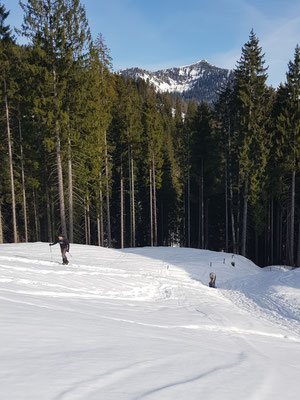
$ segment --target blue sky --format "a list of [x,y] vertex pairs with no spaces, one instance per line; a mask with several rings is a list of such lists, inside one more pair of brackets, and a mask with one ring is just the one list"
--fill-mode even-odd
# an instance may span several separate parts
[[[258,37],[264,53],[269,76],[268,83],[276,87],[284,80],[288,62],[293,59],[296,43],[300,44],[300,0],[294,0],[148,0],[82,0],[94,39],[98,33],[102,33],[110,50],[115,70],[127,68],[135,66],[155,71],[159,69],[190,64],[199,60],[204,59],[215,65],[226,68],[234,68],[241,55],[241,48],[248,39],[252,27]],[[17,0],[0,0],[5,5],[6,9],[11,11],[8,21],[12,26],[20,27],[22,20],[22,11]]]

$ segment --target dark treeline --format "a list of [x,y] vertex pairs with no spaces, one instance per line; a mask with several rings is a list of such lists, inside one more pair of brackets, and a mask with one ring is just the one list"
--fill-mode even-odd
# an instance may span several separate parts
[[212,107],[204,103],[184,102],[168,94],[157,93],[149,84],[141,80],[136,82],[113,73],[110,55],[101,35],[92,41],[83,7],[78,0],[30,0],[21,4],[24,14],[24,22],[19,33],[27,38],[28,45],[17,45],[12,29],[6,23],[8,12],[0,2],[0,92],[1,96],[0,145],[0,242],[51,241],[59,231],[67,235],[72,242],[114,247],[177,245],[237,253],[247,256],[260,265],[281,263],[300,266],[300,96],[300,54],[298,45],[288,66],[284,84],[275,90],[266,85],[267,69],[259,42],[253,31],[244,46],[231,83],[220,93],[218,102]]

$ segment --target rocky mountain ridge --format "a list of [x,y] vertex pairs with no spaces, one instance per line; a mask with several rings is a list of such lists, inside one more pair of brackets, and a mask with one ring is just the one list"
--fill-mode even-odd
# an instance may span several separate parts
[[140,78],[150,83],[159,91],[164,92],[168,92],[180,95],[185,100],[194,100],[198,103],[204,101],[208,103],[212,103],[217,99],[219,90],[227,85],[228,81],[232,79],[233,75],[233,71],[215,66],[204,60],[202,60],[190,65],[159,70],[154,72],[139,68],[131,68],[117,72],[122,76],[129,77],[136,79]]

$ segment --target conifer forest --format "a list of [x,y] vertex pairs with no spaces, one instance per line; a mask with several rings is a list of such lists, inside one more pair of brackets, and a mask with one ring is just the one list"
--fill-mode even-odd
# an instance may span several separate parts
[[[91,37],[85,11],[79,0],[29,0],[21,2],[24,18],[23,25],[17,33],[6,21],[9,11],[0,1],[0,93],[1,99],[0,134],[0,243],[39,241],[52,241],[59,232],[68,236],[70,242],[118,248],[144,246],[182,246],[236,253],[246,256],[259,265],[284,264],[300,267],[300,49],[296,43],[281,84],[277,89],[266,85],[268,69],[256,34],[252,30],[242,49],[240,58],[236,63],[233,80],[220,91],[218,99],[213,105],[185,101],[168,93],[159,93],[147,82],[123,77],[114,72],[109,50],[101,34],[96,38]],[[20,45],[16,40],[19,35],[25,38],[27,44]]]

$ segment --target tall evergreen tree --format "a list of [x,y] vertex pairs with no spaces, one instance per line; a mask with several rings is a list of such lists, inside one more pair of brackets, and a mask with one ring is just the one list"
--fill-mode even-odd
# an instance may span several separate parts
[[136,188],[137,160],[140,153],[142,124],[141,123],[141,103],[135,86],[133,80],[116,77],[116,90],[118,95],[114,110],[114,117],[112,125],[112,130],[114,131],[115,163],[120,175],[120,195],[121,247],[124,246],[124,240],[125,218],[124,211],[125,197],[125,183],[128,182],[129,204],[129,208],[128,212],[129,218],[128,224],[129,240],[128,246],[135,247],[136,239]]
[[[13,152],[13,141],[11,127],[11,102],[16,91],[14,79],[11,69],[15,61],[15,57],[14,53],[15,47],[14,39],[11,35],[10,27],[4,24],[10,12],[6,12],[5,8],[0,2],[0,67],[1,87],[1,91],[4,104],[4,117],[6,129],[6,139],[8,155],[9,176],[10,184],[10,199],[12,214],[13,242],[17,242],[18,240],[16,206],[16,199],[14,173]],[[1,224],[1,230],[2,228],[2,222]]]
[[162,137],[161,133],[162,129],[158,112],[155,102],[155,98],[149,97],[144,104],[143,117],[143,123],[145,143],[145,155],[146,167],[149,173],[148,177],[149,187],[150,234],[150,246],[157,246],[158,242],[157,213],[157,190],[160,188],[161,182],[162,152]]
[[24,22],[22,26],[22,33],[30,39],[31,43],[39,49],[39,53],[43,66],[46,86],[45,89],[44,112],[49,133],[48,145],[50,143],[50,148],[55,149],[56,157],[56,166],[58,181],[58,186],[60,210],[60,223],[63,234],[67,234],[65,198],[63,178],[63,153],[65,133],[67,129],[68,114],[64,107],[64,99],[66,94],[68,78],[74,59],[78,58],[85,46],[88,36],[88,29],[84,10],[78,0],[71,0],[67,2],[63,0],[28,0],[27,4],[20,2],[24,13]]
[[[238,222],[237,218],[238,214],[237,200],[238,196],[238,182],[236,178],[238,174],[237,139],[236,121],[237,115],[235,107],[233,84],[231,83],[220,92],[218,101],[215,105],[215,109],[216,131],[221,148],[221,160],[224,172],[225,206],[225,250],[228,251],[231,247],[231,251],[235,253],[238,251],[238,244],[237,240],[238,236]],[[231,230],[231,236],[229,233]]]
[[162,173],[162,180],[161,187],[159,191],[159,233],[159,238],[160,245],[170,245],[179,243],[180,236],[180,232],[182,198],[182,187],[180,183],[180,168],[176,159],[175,152],[174,143],[172,135],[176,130],[176,121],[172,114],[172,105],[170,97],[168,94],[158,94],[158,104],[160,105],[159,110],[161,118],[162,132],[162,154],[163,158]]
[[[253,209],[258,204],[258,200],[264,187],[264,174],[267,162],[270,143],[270,139],[266,133],[265,125],[266,121],[265,108],[266,110],[266,90],[267,68],[264,67],[264,56],[261,52],[258,39],[252,30],[248,41],[242,49],[242,54],[235,71],[235,81],[234,86],[236,95],[238,111],[239,147],[240,176],[243,187],[242,239],[241,254],[246,256],[247,240],[247,227],[248,207],[249,199]],[[259,216],[256,212],[256,229],[257,233],[261,229]]]
[[[111,156],[111,147],[108,139],[108,131],[112,118],[111,110],[114,99],[114,78],[111,73],[111,61],[108,50],[100,34],[96,41],[91,44],[87,66],[86,81],[85,108],[83,123],[84,125],[83,131],[86,133],[88,142],[85,147],[89,150],[86,152],[87,162],[90,167],[90,182],[95,198],[95,202],[97,225],[97,241],[99,245],[104,246],[104,231],[106,231],[106,240],[108,247],[112,246],[110,206],[111,190],[111,171],[112,167]],[[106,229],[104,229],[104,210],[106,210]],[[104,207],[104,197],[106,197],[106,203]]]
[[219,150],[215,138],[215,133],[214,122],[212,116],[212,112],[208,104],[202,102],[198,107],[194,120],[194,125],[191,140],[191,165],[192,187],[193,213],[193,218],[192,216],[194,237],[195,239],[193,245],[200,248],[207,248],[209,245],[209,204],[212,199],[212,195],[216,190],[215,185],[220,163],[219,156]]
[[300,49],[298,44],[295,49],[294,60],[289,62],[285,85],[278,90],[282,94],[281,109],[278,114],[277,121],[277,128],[280,133],[278,151],[278,153],[283,160],[285,171],[289,173],[290,177],[290,200],[287,240],[287,261],[291,266],[296,262],[300,265],[300,237],[298,240],[297,256],[295,260],[295,218],[296,174],[299,170],[300,150]]
[[187,109],[183,126],[181,139],[182,143],[181,154],[182,160],[181,164],[182,168],[183,179],[184,195],[184,214],[185,228],[184,232],[185,240],[185,244],[187,247],[191,247],[191,182],[192,156],[191,156],[193,149],[192,137],[195,133],[195,122],[197,110],[196,106],[194,102],[190,102]]

